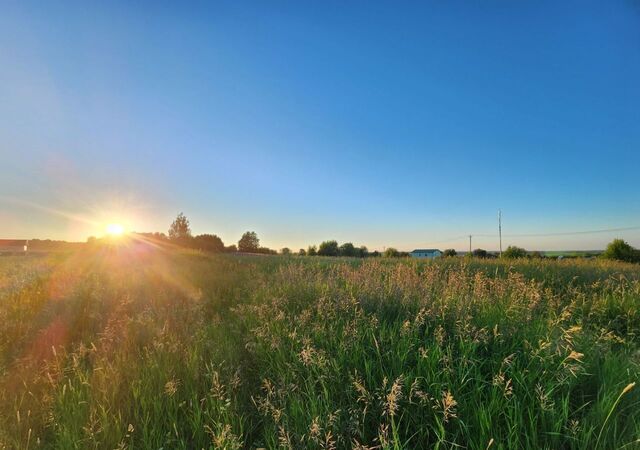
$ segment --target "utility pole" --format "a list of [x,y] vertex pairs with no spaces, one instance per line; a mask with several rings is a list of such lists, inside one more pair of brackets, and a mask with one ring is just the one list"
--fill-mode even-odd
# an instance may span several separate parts
[[499,209],[498,219],[499,231],[499,244],[500,258],[502,255],[502,246],[501,227],[501,210]]
[[469,235],[469,252],[471,255],[472,251],[472,235]]

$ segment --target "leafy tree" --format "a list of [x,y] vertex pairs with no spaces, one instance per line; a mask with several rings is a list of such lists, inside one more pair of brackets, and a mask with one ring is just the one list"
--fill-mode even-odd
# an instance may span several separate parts
[[300,250],[299,248],[298,255],[301,256],[306,256],[307,253],[306,253],[305,249],[301,248]]
[[220,237],[214,234],[204,234],[194,237],[194,246],[199,249],[204,251],[216,253],[224,252],[225,248],[224,244]]
[[356,249],[356,256],[363,258],[367,257],[369,254],[368,250],[366,246],[361,246],[360,248]]
[[256,233],[252,231],[246,231],[242,236],[238,243],[238,250],[241,252],[257,252],[260,248],[259,244],[259,240]]
[[169,239],[166,234],[159,232],[137,232],[139,233],[134,233],[144,238],[145,240],[149,240],[159,242],[165,242],[169,240]]
[[310,256],[316,256],[317,254],[317,249],[315,245],[310,245],[307,250],[307,255]]
[[636,249],[622,239],[614,239],[611,243],[610,242],[602,255],[603,258],[627,262],[640,262],[640,250]]
[[173,241],[175,241],[181,244],[185,244],[192,237],[190,227],[189,221],[181,211],[171,225],[168,231],[169,238]]
[[378,250],[374,250],[374,251],[369,253],[368,256],[373,257],[380,257],[380,252]]
[[226,246],[224,250],[227,253],[236,253],[238,250],[236,245],[235,244],[231,244],[233,245]]
[[400,256],[400,252],[396,249],[392,247],[390,247],[386,249],[383,254],[384,257],[398,257]]
[[480,258],[486,258],[488,257],[488,253],[486,250],[482,249],[476,249],[472,251],[473,256]]
[[280,253],[283,255],[289,255],[291,254],[291,250],[289,248],[285,247],[281,249]]
[[323,256],[339,256],[339,247],[337,241],[333,240],[329,241],[325,241],[321,243],[318,249],[318,255]]
[[522,248],[515,246],[509,246],[502,254],[503,259],[504,258],[512,259],[519,258],[525,258],[527,255],[527,251],[523,248]]
[[443,256],[446,257],[453,257],[457,255],[457,253],[455,249],[445,249],[443,253]]
[[339,247],[339,255],[341,256],[352,257],[356,256],[356,249],[352,243],[348,242],[343,244]]

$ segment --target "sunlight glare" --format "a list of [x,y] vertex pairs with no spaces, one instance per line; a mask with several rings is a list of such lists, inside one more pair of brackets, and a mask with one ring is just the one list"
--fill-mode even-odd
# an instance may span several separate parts
[[113,236],[119,236],[123,234],[124,232],[124,228],[121,224],[117,223],[111,223],[106,226],[106,231],[108,235]]

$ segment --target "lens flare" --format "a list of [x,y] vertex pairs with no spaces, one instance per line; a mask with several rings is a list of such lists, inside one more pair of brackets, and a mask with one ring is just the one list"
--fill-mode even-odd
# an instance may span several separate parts
[[111,236],[119,236],[123,234],[124,232],[124,228],[121,224],[115,223],[111,223],[106,226],[106,233]]

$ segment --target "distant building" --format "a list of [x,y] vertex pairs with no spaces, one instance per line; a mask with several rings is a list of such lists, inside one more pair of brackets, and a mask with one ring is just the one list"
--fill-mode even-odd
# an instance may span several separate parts
[[411,252],[410,251],[410,256],[414,258],[424,258],[433,259],[442,256],[442,252],[440,250],[436,249],[416,249]]
[[28,240],[18,240],[4,239],[0,239],[0,253],[26,253],[28,249]]

